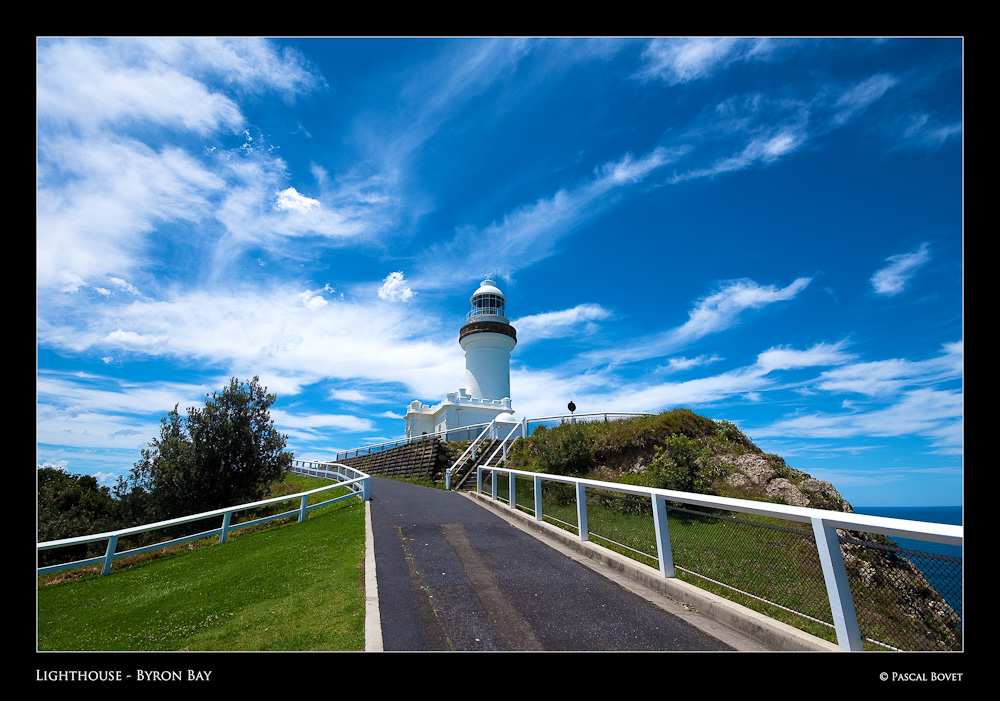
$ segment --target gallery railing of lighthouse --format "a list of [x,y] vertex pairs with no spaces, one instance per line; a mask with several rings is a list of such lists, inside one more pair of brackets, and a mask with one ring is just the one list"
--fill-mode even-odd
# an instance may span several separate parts
[[[793,618],[806,619],[805,629],[833,630],[840,649],[961,649],[962,630],[961,557],[963,527],[855,514],[690,493],[530,472],[486,464],[477,467],[477,491],[536,518],[576,533],[581,542],[593,539],[636,560],[648,559],[666,579],[685,573],[737,600],[764,611],[784,608]],[[937,555],[898,548],[891,537],[954,548],[959,556]],[[685,566],[690,559],[711,573],[689,570]],[[944,570],[923,574],[924,562]],[[620,524],[627,519],[633,532],[622,533]],[[730,583],[735,580],[756,591],[741,590]],[[508,438],[527,427],[517,426]],[[912,564],[922,558],[920,569]],[[674,527],[668,527],[668,512]]]

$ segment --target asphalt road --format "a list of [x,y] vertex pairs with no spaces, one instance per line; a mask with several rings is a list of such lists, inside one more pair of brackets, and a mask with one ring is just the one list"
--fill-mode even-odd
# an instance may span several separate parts
[[383,650],[388,651],[713,651],[733,648],[550,547],[462,495],[374,477],[371,495],[371,513]]

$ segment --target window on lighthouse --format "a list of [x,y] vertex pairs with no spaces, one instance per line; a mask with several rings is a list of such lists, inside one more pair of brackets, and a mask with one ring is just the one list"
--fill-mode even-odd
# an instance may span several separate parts
[[504,302],[503,298],[497,295],[489,294],[484,294],[475,298],[474,303],[474,315],[495,315],[504,316]]

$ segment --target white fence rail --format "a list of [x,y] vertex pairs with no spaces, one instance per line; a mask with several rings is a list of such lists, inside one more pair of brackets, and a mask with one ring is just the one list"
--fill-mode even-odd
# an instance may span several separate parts
[[483,423],[467,426],[463,426],[405,438],[338,451],[333,458],[334,462],[377,453],[404,445],[421,442],[438,438],[447,441],[471,440],[491,424]]
[[[109,532],[38,543],[37,551],[106,540],[108,544],[104,555],[71,562],[38,568],[37,575],[94,564],[102,564],[101,576],[110,573],[112,562],[116,559],[160,549],[173,545],[218,535],[220,543],[225,543],[229,534],[239,529],[291,516],[298,515],[298,522],[304,521],[307,512],[347,498],[357,497],[367,502],[370,492],[370,476],[347,466],[334,463],[322,463],[325,467],[321,476],[339,480],[334,484],[291,495],[277,497],[129,528]],[[120,538],[145,532],[163,529],[222,515],[223,521],[220,527],[170,540],[125,551],[117,552],[117,545]],[[238,512],[295,499],[299,500],[298,508],[278,514],[267,516],[237,524],[232,524],[232,515]],[[310,495],[347,486],[351,493],[311,505],[307,504]],[[292,473],[309,474],[310,467],[303,466],[304,461],[293,461]]]
[[[588,488],[651,498],[659,574],[667,579],[675,576],[670,537],[666,516],[668,502],[677,502],[689,505],[780,518],[809,525],[815,538],[839,647],[843,650],[863,650],[863,641],[836,529],[876,533],[888,536],[959,546],[963,546],[964,530],[962,526],[938,524],[848,513],[659,489],[516,470],[503,467],[477,467],[477,491],[482,495],[484,472],[508,475],[508,508],[517,509],[515,477],[532,480],[534,489],[534,519],[543,521],[542,494],[542,481],[550,481],[574,485],[576,492],[577,525],[580,541],[589,541],[587,506],[585,493]],[[497,479],[492,479],[491,499],[497,500]]]
[[[485,460],[486,465],[495,462],[497,454],[502,452],[503,460],[507,459],[507,449],[517,438],[527,438],[531,430],[531,424],[542,425],[549,423],[559,423],[602,420],[606,422],[613,419],[627,418],[651,415],[647,412],[596,412],[573,415],[557,415],[546,417],[524,418],[516,423],[499,422],[495,419],[487,424],[478,424],[472,428],[483,426],[482,431],[474,438],[466,449],[445,472],[445,488],[450,490],[452,474],[469,459],[475,459],[479,447],[487,440],[502,439],[500,444]],[[504,432],[509,426],[509,432]]]

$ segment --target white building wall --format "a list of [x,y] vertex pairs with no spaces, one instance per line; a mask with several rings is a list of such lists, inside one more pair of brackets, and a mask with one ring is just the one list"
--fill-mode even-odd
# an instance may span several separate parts
[[473,398],[497,400],[510,397],[510,355],[515,343],[513,339],[506,335],[493,333],[475,333],[461,340],[466,353],[465,388]]

